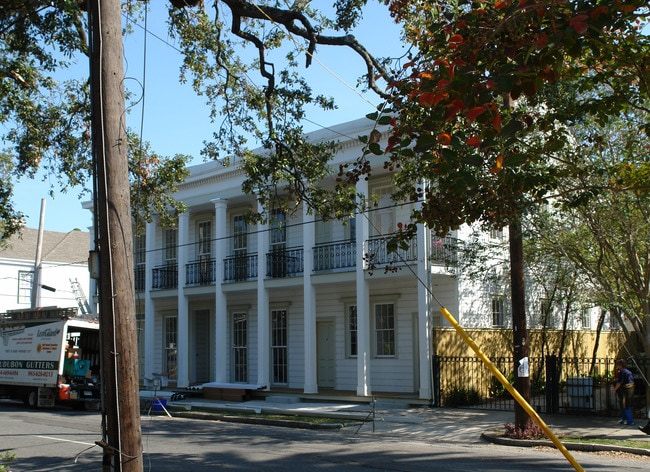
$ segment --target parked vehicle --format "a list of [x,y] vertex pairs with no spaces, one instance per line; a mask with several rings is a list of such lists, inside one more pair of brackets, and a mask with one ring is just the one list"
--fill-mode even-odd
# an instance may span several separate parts
[[100,344],[99,325],[96,319],[77,316],[77,308],[44,307],[33,310],[12,310],[0,315],[0,397],[22,399],[30,407],[51,407],[58,403],[91,409],[98,408],[101,397],[99,377]]

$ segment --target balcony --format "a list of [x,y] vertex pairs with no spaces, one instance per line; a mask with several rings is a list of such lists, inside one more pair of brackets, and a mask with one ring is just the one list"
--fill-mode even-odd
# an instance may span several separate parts
[[258,254],[237,254],[224,259],[224,282],[238,282],[257,279],[258,258]]
[[356,265],[356,240],[345,240],[324,244],[319,244],[313,248],[314,258],[314,272],[320,272],[339,271],[347,269],[353,269]]
[[191,263],[186,264],[186,286],[202,286],[214,284],[216,279],[216,270],[215,272],[216,262],[212,257],[199,260],[190,262]]
[[152,269],[152,290],[160,290],[177,288],[178,284],[178,265],[174,263],[175,264],[168,264],[164,266],[160,266]]
[[304,270],[303,256],[304,252],[303,247],[297,248],[276,248],[267,254],[266,276],[273,278],[295,277],[302,274]]
[[449,263],[457,262],[457,238],[448,237],[440,238],[431,233],[430,263],[437,265],[445,265]]
[[367,261],[369,267],[373,267],[389,265],[402,264],[408,262],[412,262],[417,260],[417,242],[415,238],[410,241],[407,249],[398,248],[396,251],[388,252],[388,243],[392,238],[391,234],[386,236],[374,237],[368,240],[368,248],[364,257]]

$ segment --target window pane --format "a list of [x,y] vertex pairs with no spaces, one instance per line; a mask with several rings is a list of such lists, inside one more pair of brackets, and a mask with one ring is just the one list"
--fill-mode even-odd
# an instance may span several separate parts
[[376,350],[377,356],[395,356],[395,335],[394,312],[394,304],[377,304],[375,307],[375,321],[376,343]]

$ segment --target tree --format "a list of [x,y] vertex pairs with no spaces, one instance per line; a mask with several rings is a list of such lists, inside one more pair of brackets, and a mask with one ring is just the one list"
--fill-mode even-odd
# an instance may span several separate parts
[[[3,127],[2,140],[8,146],[4,155],[8,160],[3,177],[10,184],[12,177],[34,177],[40,169],[53,178],[56,186],[64,191],[77,187],[83,188],[88,185],[92,169],[90,146],[90,109],[88,51],[88,43],[85,15],[85,2],[77,0],[30,1],[6,0],[0,6],[0,123]],[[133,208],[134,217],[142,221],[148,220],[152,209],[157,210],[165,221],[171,221],[183,207],[175,201],[163,200],[185,176],[184,166],[188,158],[180,155],[171,157],[143,154],[150,151],[146,143],[140,143],[135,133],[129,132],[132,180],[135,185],[142,183],[145,174],[149,177],[147,184],[133,192],[142,196]],[[4,228],[0,238],[4,239],[17,232],[22,224],[12,205],[12,185],[3,186],[0,202],[0,220]],[[142,4],[131,2],[125,5],[126,10],[135,14]],[[152,159],[158,160],[160,166],[145,166]]]
[[[577,142],[575,165],[582,169],[572,182],[567,182],[574,190],[558,197],[550,211],[533,218],[536,238],[546,249],[547,253],[561,258],[588,281],[590,302],[603,307],[616,319],[629,338],[633,330],[647,357],[650,352],[650,243],[648,236],[650,229],[650,193],[647,189],[649,163],[647,137],[644,131],[650,115],[642,110],[631,110],[610,122],[601,124],[587,116],[572,130]],[[626,358],[631,353],[622,353]]]
[[13,184],[11,178],[12,167],[13,165],[9,155],[4,153],[0,153],[0,244],[9,237],[7,236],[13,234],[23,225],[23,215],[15,210],[12,203],[11,198],[13,190]]
[[[387,167],[397,170],[394,179],[399,189],[394,198],[421,201],[421,206],[413,212],[411,224],[405,226],[402,239],[409,239],[416,230],[415,223],[426,223],[442,236],[466,223],[480,222],[486,229],[509,227],[515,363],[527,357],[522,260],[521,221],[526,212],[559,191],[567,178],[579,171],[570,161],[574,144],[567,130],[582,113],[604,122],[630,107],[643,109],[648,93],[648,39],[638,31],[648,7],[644,2],[603,1],[599,2],[530,0],[485,2],[462,0],[451,2],[390,1],[389,5],[395,18],[405,25],[406,39],[417,47],[400,77],[391,84],[392,98],[375,118],[393,127],[385,149],[368,137],[368,153],[388,155]],[[346,175],[348,181],[356,181],[366,170],[364,155]],[[559,84],[569,84],[575,91],[571,108],[567,108]],[[525,399],[530,389],[527,377],[515,381],[515,385]],[[520,407],[515,412],[516,427],[524,427],[528,419]]]

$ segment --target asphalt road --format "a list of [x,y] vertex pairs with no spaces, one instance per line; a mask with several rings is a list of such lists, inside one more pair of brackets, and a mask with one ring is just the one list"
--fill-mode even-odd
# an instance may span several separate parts
[[[336,430],[309,430],[157,416],[143,416],[144,471],[203,471],[219,469],[238,471],[268,470],[281,471],[350,471],[354,472],[387,471],[520,471],[570,471],[575,469],[555,450],[511,447],[488,444],[477,438],[476,443],[446,442],[428,442],[375,436],[370,432],[355,433],[355,427]],[[100,439],[100,415],[95,412],[82,412],[63,409],[49,410],[27,410],[20,404],[0,401],[0,452],[12,449],[18,458],[12,465],[12,472],[67,471],[101,471],[101,449],[93,444]],[[588,471],[635,470],[650,470],[650,459],[622,455],[577,453],[576,459]]]

